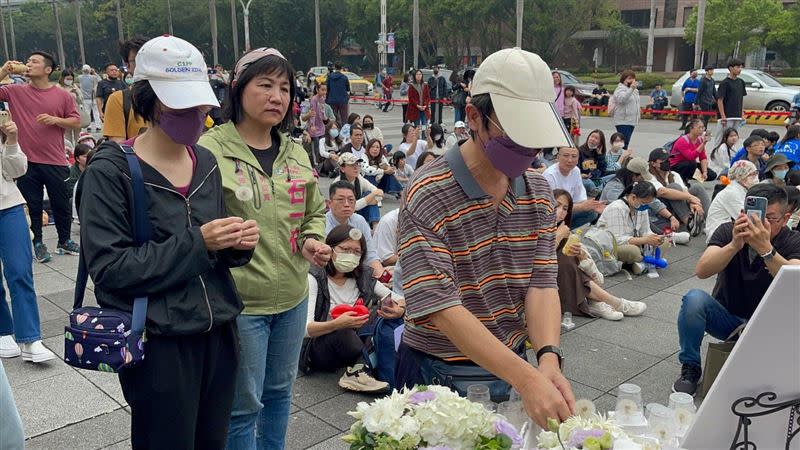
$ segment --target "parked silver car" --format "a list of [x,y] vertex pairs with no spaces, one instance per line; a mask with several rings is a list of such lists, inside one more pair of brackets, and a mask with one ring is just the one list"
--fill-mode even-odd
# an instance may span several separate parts
[[[561,75],[562,85],[575,87],[576,92],[576,96],[581,103],[591,98],[592,91],[598,87],[598,85],[594,83],[587,83],[583,82],[566,70],[556,69],[556,71]],[[608,91],[613,93],[613,87],[609,89],[607,86]]]
[[[800,91],[800,87],[785,86],[769,74],[759,70],[744,68],[739,76],[745,83],[747,95],[743,99],[744,109],[755,110],[789,111],[793,97]],[[672,85],[671,105],[678,107],[682,101],[681,89],[685,80],[689,78],[689,72],[687,72]],[[713,78],[718,88],[721,81],[727,77],[729,72],[727,68],[719,68],[714,70]],[[698,70],[698,77],[704,76],[704,70]]]

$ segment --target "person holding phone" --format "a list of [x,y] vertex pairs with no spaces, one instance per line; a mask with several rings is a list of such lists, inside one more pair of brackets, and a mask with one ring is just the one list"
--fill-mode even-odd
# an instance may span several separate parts
[[695,173],[699,168],[701,177],[700,181],[712,181],[716,179],[717,175],[714,170],[709,168],[709,161],[706,153],[705,146],[709,142],[710,138],[701,119],[692,119],[686,127],[686,133],[673,142],[670,154],[670,163],[671,169],[679,174],[686,185],[689,181],[695,178]]
[[636,74],[630,70],[625,70],[620,75],[620,81],[613,94],[616,107],[613,115],[615,127],[618,133],[622,133],[625,138],[625,150],[629,147],[630,141],[635,127],[638,123],[641,115],[640,108],[640,97],[636,82]]
[[696,266],[695,271],[698,278],[703,279],[716,275],[716,283],[711,294],[699,289],[692,289],[683,298],[677,322],[680,346],[679,359],[682,365],[681,374],[673,386],[673,392],[681,392],[694,395],[702,375],[700,350],[704,334],[708,333],[715,338],[725,340],[735,330],[750,319],[778,271],[785,265],[800,265],[800,233],[791,231],[786,225],[792,212],[788,207],[788,197],[785,189],[769,184],[756,184],[747,191],[747,198],[760,197],[765,199],[764,218],[760,219],[760,212],[749,211],[749,216],[742,210],[735,220],[721,224],[714,233]]
[[[309,296],[315,303],[309,306],[307,315],[306,336],[311,338],[303,355],[307,359],[301,364],[315,371],[332,371],[344,367],[348,367],[338,383],[341,388],[356,392],[384,392],[389,386],[388,382],[376,380],[361,360],[365,344],[358,332],[377,315],[387,320],[401,320],[405,312],[405,300],[399,295],[394,293],[373,276],[371,268],[365,264],[367,244],[364,234],[357,228],[345,224],[334,227],[328,234],[326,242],[333,250],[332,259],[322,268],[312,268],[308,276]],[[341,305],[354,306],[360,301],[365,305],[372,305],[373,314],[363,314],[358,311],[347,311],[337,315]]]

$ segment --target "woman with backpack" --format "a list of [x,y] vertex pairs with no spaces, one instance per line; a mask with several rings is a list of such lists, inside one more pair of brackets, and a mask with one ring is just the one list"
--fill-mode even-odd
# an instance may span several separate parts
[[620,320],[625,316],[634,316],[642,314],[646,308],[646,304],[614,296],[601,287],[604,281],[603,276],[586,250],[579,242],[569,243],[573,201],[569,193],[561,189],[555,189],[553,193],[556,204],[556,218],[557,226],[556,237],[558,268],[557,282],[561,301],[562,312],[603,318],[614,321]]
[[402,323],[402,318],[405,313],[405,300],[374,278],[371,270],[365,270],[364,259],[367,252],[366,240],[361,231],[344,223],[333,228],[326,238],[326,244],[333,249],[332,258],[324,268],[313,267],[308,275],[309,297],[313,302],[308,309],[306,327],[306,337],[310,338],[301,356],[301,364],[305,371],[325,371],[330,372],[343,367],[348,367],[338,382],[339,386],[350,391],[376,393],[385,391],[389,386],[389,382],[376,380],[361,360],[365,346],[364,337],[377,318]]
[[131,441],[133,448],[192,449],[198,447],[224,449],[240,358],[237,319],[243,306],[229,269],[247,265],[259,240],[258,224],[226,212],[222,178],[213,154],[197,144],[208,111],[219,104],[204,72],[173,72],[166,80],[161,69],[181,63],[204,69],[206,65],[199,50],[181,38],[165,35],[146,42],[136,57],[136,81],[132,88],[133,111],[152,125],[145,132],[127,143],[140,161],[152,238],[141,246],[136,246],[131,205],[135,188],[126,155],[117,143],[105,142],[91,160],[80,182],[81,252],[94,284],[95,296],[100,307],[131,312],[134,297],[149,296],[144,347],[146,359],[118,373],[124,396],[131,408]]
[[657,247],[665,243],[665,237],[654,233],[651,229],[649,215],[650,204],[656,197],[656,189],[649,181],[641,181],[629,185],[622,193],[619,199],[612,202],[605,208],[598,221],[598,226],[604,227],[613,234],[617,244],[617,259],[638,275],[645,271],[645,265],[641,262],[648,247]]

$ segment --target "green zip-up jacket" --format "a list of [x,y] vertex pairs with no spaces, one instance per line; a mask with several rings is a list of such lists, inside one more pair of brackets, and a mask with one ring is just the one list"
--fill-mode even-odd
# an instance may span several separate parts
[[308,279],[309,264],[302,254],[302,245],[306,238],[313,237],[321,240],[325,233],[325,204],[307,154],[301,146],[293,142],[284,133],[279,133],[281,142],[278,155],[273,166],[273,178],[267,175],[237,131],[233,123],[229,122],[210,130],[201,137],[199,144],[211,151],[217,160],[221,174],[228,215],[257,220],[260,231],[260,239],[250,263],[242,267],[230,269],[245,307],[243,315],[268,315],[281,313],[292,309],[308,296]]

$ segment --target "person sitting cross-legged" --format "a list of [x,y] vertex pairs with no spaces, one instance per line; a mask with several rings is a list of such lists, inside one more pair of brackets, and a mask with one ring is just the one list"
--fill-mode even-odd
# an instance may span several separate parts
[[316,305],[308,308],[307,316],[306,335],[311,338],[307,343],[307,349],[303,353],[301,365],[311,370],[332,371],[344,367],[348,368],[338,382],[343,389],[359,392],[383,392],[390,386],[387,382],[376,380],[366,369],[363,363],[356,363],[361,360],[365,344],[358,332],[370,323],[370,314],[359,315],[356,311],[346,311],[340,315],[335,313],[335,307],[342,305],[354,306],[359,299],[365,304],[377,303],[377,315],[388,321],[401,321],[405,311],[405,300],[390,290],[373,277],[369,267],[365,266],[367,251],[367,242],[364,234],[357,228],[345,224],[334,227],[328,234],[325,242],[334,250],[331,259],[324,268],[313,267],[308,277],[309,297]]
[[568,192],[574,201],[574,207],[572,215],[572,228],[578,228],[597,219],[605,207],[605,203],[593,198],[589,199],[583,183],[580,170],[577,166],[579,161],[579,149],[570,147],[563,147],[558,149],[557,163],[549,167],[544,171],[543,175],[552,189],[562,189]]
[[682,226],[694,236],[698,236],[703,229],[705,213],[710,205],[710,198],[704,187],[699,183],[691,184],[688,188],[678,173],[670,170],[669,154],[662,148],[652,150],[649,156],[650,173],[654,177],[650,181],[656,189],[657,196],[678,219]]
[[702,374],[700,349],[705,332],[718,339],[726,339],[738,328],[750,319],[769,287],[774,277],[783,265],[800,265],[800,233],[790,231],[786,226],[792,212],[787,207],[787,195],[785,189],[769,184],[758,184],[747,190],[747,196],[765,197],[768,203],[764,220],[755,212],[749,217],[742,212],[734,222],[725,222],[717,228],[696,266],[696,275],[702,279],[717,275],[716,283],[711,295],[699,289],[692,289],[683,298],[677,322],[680,346],[679,359],[682,365],[681,375],[673,386],[673,391],[695,395]]

